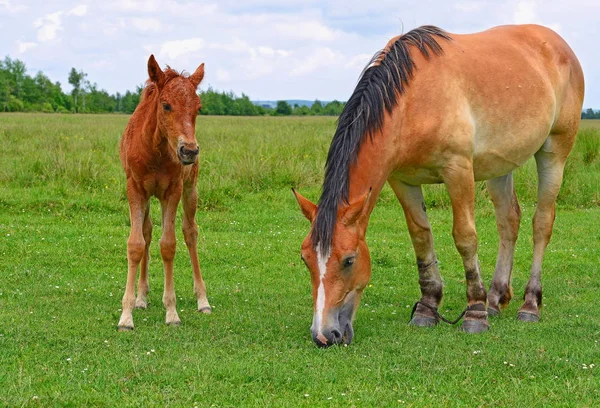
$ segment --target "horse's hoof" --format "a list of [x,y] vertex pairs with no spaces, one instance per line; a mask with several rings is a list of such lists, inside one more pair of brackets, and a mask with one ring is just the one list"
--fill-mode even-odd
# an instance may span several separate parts
[[413,326],[422,327],[433,327],[437,325],[438,324],[438,320],[436,318],[428,316],[424,316],[420,315],[422,316],[414,316],[410,322],[409,325]]
[[137,309],[146,309],[148,305],[147,302],[138,300],[136,300],[135,307]]
[[121,332],[133,331],[134,329],[134,327],[132,326],[119,325],[118,327],[118,331]]
[[465,320],[461,326],[461,330],[466,333],[475,334],[485,332],[489,330],[489,324],[487,321],[477,320]]
[[205,306],[207,307],[203,307],[199,309],[198,308],[198,312],[205,314],[211,314],[212,312],[212,308],[209,306]]
[[497,309],[490,307],[488,307],[487,312],[488,312],[488,316],[498,316],[500,313],[501,312]]
[[166,324],[169,326],[175,327],[179,327],[181,325],[181,321],[177,320],[178,321],[167,322]]
[[539,316],[533,313],[527,312],[518,312],[518,314],[517,318],[519,321],[526,322],[538,322],[539,320]]

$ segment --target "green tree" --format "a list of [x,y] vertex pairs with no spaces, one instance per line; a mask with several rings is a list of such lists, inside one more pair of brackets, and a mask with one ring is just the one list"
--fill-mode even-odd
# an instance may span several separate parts
[[321,115],[323,112],[323,108],[322,104],[319,100],[315,100],[315,101],[312,105],[310,110],[312,115]]
[[275,109],[275,113],[278,115],[291,115],[292,113],[292,108],[287,101],[279,100],[281,101],[277,101],[277,104]]
[[[69,74],[68,81],[73,87],[71,94],[73,98],[74,102],[74,107],[76,112],[79,112],[79,97],[82,92],[82,90],[85,86],[86,79],[87,74],[82,71],[83,70],[78,71],[74,68],[72,68]],[[84,110],[85,108],[85,102],[84,104]]]

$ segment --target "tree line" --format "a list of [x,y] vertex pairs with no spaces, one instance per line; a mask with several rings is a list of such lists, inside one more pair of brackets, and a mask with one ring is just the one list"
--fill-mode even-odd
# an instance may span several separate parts
[[[110,94],[88,80],[86,72],[72,68],[67,79],[72,88],[70,93],[63,92],[60,82],[53,82],[40,71],[34,76],[28,75],[25,62],[6,56],[0,63],[0,112],[50,112],[68,113],[132,113],[138,105],[144,86],[137,86],[135,90],[122,93]],[[211,88],[201,92],[202,108],[200,115],[215,115],[253,116],[262,115],[339,115],[345,105],[337,100],[324,105],[316,100],[312,107],[292,105],[285,101],[278,101],[276,107],[256,106],[244,93],[240,98],[232,92],[219,92]]]
[[[72,87],[71,93],[64,93],[59,82],[53,82],[40,71],[33,77],[27,74],[26,66],[23,61],[6,56],[4,60],[0,60],[0,112],[113,113],[132,113],[138,105],[143,88],[140,84],[135,90],[122,93],[110,94],[87,79],[87,74],[72,67],[67,80]],[[339,116],[345,106],[344,102],[334,101],[324,104],[317,100],[311,106],[297,105],[292,106],[286,101],[278,101],[275,107],[255,105],[245,93],[238,97],[232,92],[219,92],[209,87],[207,91],[201,91],[202,107],[200,115],[222,115],[245,116],[272,115],[277,116],[296,115],[300,116],[317,115]],[[582,113],[582,119],[600,119],[600,112],[590,108]]]

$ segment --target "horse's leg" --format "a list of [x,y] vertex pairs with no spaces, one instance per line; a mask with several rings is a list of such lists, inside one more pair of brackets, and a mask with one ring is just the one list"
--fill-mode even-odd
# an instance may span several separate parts
[[566,157],[569,152],[555,151],[556,148],[566,148],[568,144],[553,139],[558,136],[551,135],[545,144],[535,155],[538,177],[538,201],[533,220],[533,239],[534,243],[532,267],[529,281],[524,294],[524,303],[519,310],[518,319],[522,321],[534,322],[539,320],[539,308],[542,302],[541,269],[545,249],[551,238],[555,214],[555,202],[561,185]]
[[206,288],[202,276],[199,265],[197,246],[198,228],[195,220],[195,216],[197,207],[197,195],[195,182],[186,179],[183,186],[182,203],[184,215],[182,228],[185,241],[189,254],[192,266],[194,285],[194,293],[197,299],[198,312],[211,313],[211,308],[206,295]]
[[135,304],[136,308],[147,309],[147,295],[149,291],[148,277],[149,249],[152,237],[152,223],[150,215],[150,206],[147,206],[143,224],[143,234],[145,242],[145,252],[140,265],[140,276],[138,282],[138,293]]
[[456,247],[462,258],[466,276],[468,308],[461,328],[466,332],[477,333],[489,330],[486,306],[486,292],[481,278],[477,252],[477,236],[474,219],[474,211],[475,189],[472,162],[466,161],[455,162],[444,171],[444,181],[447,187],[453,210],[453,236]]
[[[410,186],[395,180],[390,180],[389,182],[403,208],[408,228],[416,256],[421,294],[420,302],[427,304],[437,309],[442,299],[443,286],[434,249],[433,237],[430,224],[427,217],[421,186]],[[433,311],[419,304],[411,321],[412,325],[425,327],[437,325],[438,320]]]
[[488,313],[491,315],[498,315],[501,307],[504,308],[508,305],[512,297],[511,276],[513,264],[514,253],[521,216],[520,208],[517,199],[516,193],[514,189],[513,175],[512,172],[504,176],[487,181],[487,189],[494,204],[496,216],[496,223],[500,238],[498,254],[494,275],[490,285],[490,289],[487,296],[488,302]]
[[164,286],[163,301],[166,311],[166,324],[171,325],[179,325],[180,321],[176,309],[176,299],[174,287],[173,270],[173,266],[176,248],[175,231],[175,221],[177,208],[181,195],[181,188],[173,190],[163,199],[161,200],[163,233],[160,242],[160,248],[164,266]]
[[135,282],[138,266],[144,255],[145,249],[145,242],[143,232],[143,226],[144,216],[148,203],[144,196],[137,192],[128,185],[128,195],[130,210],[130,218],[131,226],[130,235],[127,244],[128,272],[125,292],[122,301],[122,312],[118,327],[119,331],[133,330],[134,326],[132,313],[135,303]]

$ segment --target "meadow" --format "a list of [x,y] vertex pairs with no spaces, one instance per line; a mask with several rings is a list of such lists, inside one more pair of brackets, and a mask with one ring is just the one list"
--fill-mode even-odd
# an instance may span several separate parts
[[[531,221],[536,199],[536,165],[531,161],[514,175],[523,214],[513,273],[514,300],[501,316],[492,319],[489,333],[468,336],[448,324],[425,330],[408,326],[410,309],[419,296],[416,266],[402,211],[388,186],[384,189],[372,217],[367,238],[373,262],[373,273],[356,318],[353,345],[319,350],[309,336],[312,308],[309,276],[299,257],[300,244],[309,228],[290,191],[292,185],[315,202],[318,198],[324,162],[336,121],[327,117],[199,117],[197,127],[201,165],[199,184],[199,254],[213,315],[196,313],[189,261],[178,222],[178,250],[175,262],[175,283],[181,327],[166,327],[162,302],[162,266],[158,244],[160,232],[158,203],[153,201],[154,234],[151,248],[149,309],[134,311],[135,331],[123,333],[116,332],[126,275],[126,245],[129,223],[124,179],[118,157],[118,141],[129,117],[121,115],[0,114],[0,406],[404,406],[596,406],[600,400],[600,315],[598,311],[600,240],[600,121],[584,121],[573,153],[569,161],[559,199],[554,234],[543,265],[544,304],[539,324],[524,324],[515,319],[532,261]],[[424,188],[445,287],[442,314],[456,317],[465,306],[464,271],[452,240],[449,202],[442,185]],[[492,205],[482,183],[477,190],[477,222],[482,273],[487,285],[492,277],[498,241]]]

